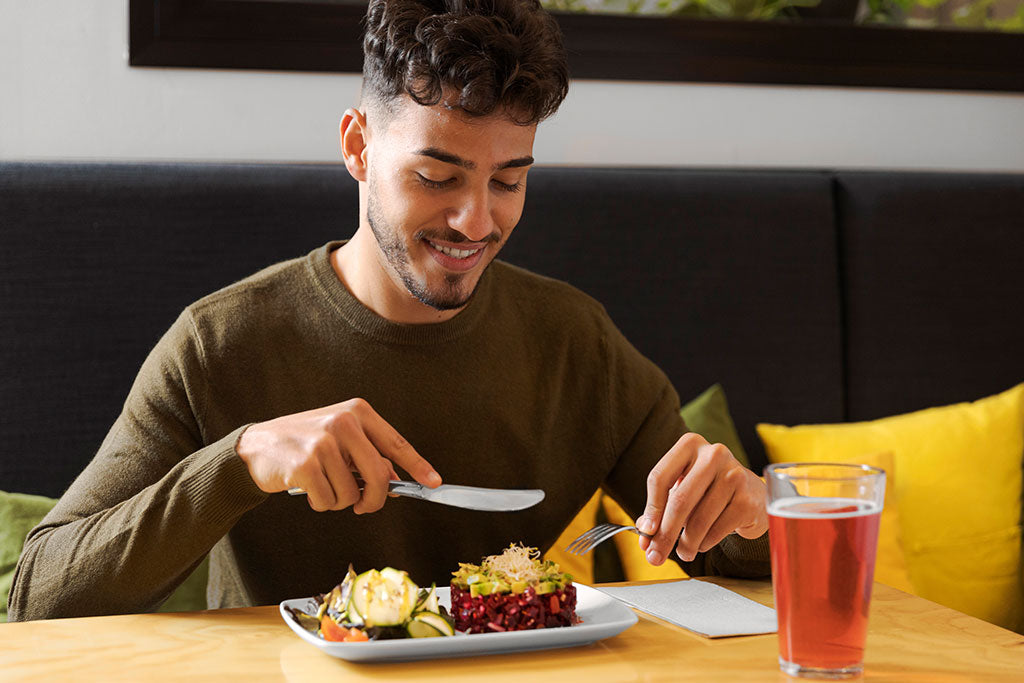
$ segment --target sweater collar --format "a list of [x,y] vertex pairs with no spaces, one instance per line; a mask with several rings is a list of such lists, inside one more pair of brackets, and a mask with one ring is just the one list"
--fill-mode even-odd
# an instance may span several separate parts
[[332,306],[348,324],[361,333],[381,342],[408,345],[423,345],[447,342],[459,338],[471,331],[488,308],[493,294],[491,264],[481,277],[475,292],[467,306],[451,319],[437,323],[418,324],[398,323],[387,320],[368,308],[352,295],[345,285],[339,280],[331,264],[331,253],[348,241],[331,241],[310,253],[307,258],[308,269],[316,285]]

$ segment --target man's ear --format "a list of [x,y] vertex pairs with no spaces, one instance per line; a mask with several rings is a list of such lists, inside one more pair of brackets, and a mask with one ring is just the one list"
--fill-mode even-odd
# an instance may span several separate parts
[[344,113],[340,123],[340,139],[343,158],[350,175],[358,181],[363,182],[367,181],[367,153],[369,132],[367,128],[365,113],[357,109],[349,108]]

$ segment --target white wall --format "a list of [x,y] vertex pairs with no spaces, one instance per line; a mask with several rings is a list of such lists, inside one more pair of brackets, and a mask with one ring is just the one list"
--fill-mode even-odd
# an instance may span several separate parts
[[[343,109],[356,101],[360,81],[358,75],[212,70],[133,68],[127,66],[127,0],[0,0],[0,159],[123,159],[337,161],[337,122]],[[949,93],[897,90],[575,81],[560,113],[540,128],[534,154],[543,164],[606,164],[947,169],[1024,171],[1024,95]]]

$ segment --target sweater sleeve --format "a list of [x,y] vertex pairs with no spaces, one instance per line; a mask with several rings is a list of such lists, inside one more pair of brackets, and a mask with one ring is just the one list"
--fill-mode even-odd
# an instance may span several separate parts
[[234,447],[245,428],[242,424],[228,434],[205,435],[202,424],[203,404],[206,393],[201,345],[190,314],[187,310],[163,337],[142,366],[121,413],[93,459],[40,524],[29,533],[17,566],[9,598],[9,618],[19,620],[154,611],[202,560],[216,542],[248,511],[267,498],[253,482]]
[[[605,347],[608,372],[609,412],[609,438],[615,463],[603,487],[634,519],[643,513],[647,500],[646,482],[648,473],[676,441],[688,430],[681,416],[679,397],[664,373],[634,348],[610,322]],[[745,539],[737,535],[730,535],[705,553],[698,553],[692,562],[684,562],[673,554],[672,558],[691,576],[721,575],[752,578],[771,575],[767,532],[757,539]]]

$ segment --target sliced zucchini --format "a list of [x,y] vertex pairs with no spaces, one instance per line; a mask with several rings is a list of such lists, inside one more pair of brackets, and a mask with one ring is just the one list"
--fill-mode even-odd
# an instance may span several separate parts
[[370,570],[357,576],[354,582],[350,604],[366,626],[399,626],[405,623],[413,611],[418,589],[405,573],[391,568],[386,568],[380,571]]
[[406,626],[406,630],[410,638],[442,637],[444,634],[434,626],[422,620],[418,620],[414,618],[409,620]]
[[381,577],[395,584],[400,585],[404,583],[404,581],[407,577],[407,573],[403,571],[395,569],[391,567],[386,567],[379,572]]
[[454,630],[451,624],[443,617],[439,613],[423,611],[413,614],[410,623],[416,622],[420,622],[428,625],[439,631],[442,636],[454,636]]
[[379,573],[375,570],[370,570],[357,575],[354,581],[349,604],[349,612],[355,610],[355,615],[364,621],[372,593],[372,584],[379,579]]
[[419,592],[419,588],[408,576],[405,572],[402,572],[403,576],[404,589],[403,620],[407,620],[416,609],[416,603]]
[[407,572],[388,567],[380,571],[382,578],[392,583],[396,588],[396,595],[400,595],[401,599],[401,612],[403,616],[402,621],[407,620],[415,609],[419,592],[419,588],[409,577]]
[[350,600],[345,617],[348,623],[358,626],[364,625],[365,621],[361,614],[356,609],[353,603]]
[[424,611],[428,612],[439,613],[439,608],[438,599],[436,593],[436,584],[432,584],[429,591],[420,591],[424,594],[422,599],[417,604],[414,611],[419,612]]

